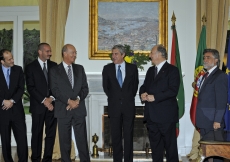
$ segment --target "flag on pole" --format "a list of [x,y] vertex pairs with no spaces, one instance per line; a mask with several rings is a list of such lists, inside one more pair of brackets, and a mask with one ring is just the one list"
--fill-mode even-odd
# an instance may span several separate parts
[[229,35],[228,42],[228,50],[227,61],[227,65],[226,72],[228,76],[228,89],[229,87],[228,92],[228,103],[226,109],[224,119],[225,117],[225,129],[227,132],[227,140],[230,141],[230,37]]
[[[176,24],[172,25],[172,32],[173,32],[172,36],[172,40],[171,55],[171,64],[175,66],[179,69],[180,77],[180,82],[179,91],[177,97],[178,104],[179,108],[179,119],[183,116],[185,107],[185,103],[184,90],[183,80],[181,66],[180,55],[178,42],[177,33],[175,26],[175,25]],[[179,124],[178,122],[176,126],[177,128],[176,133],[177,131],[177,137],[179,134]]]
[[192,101],[190,109],[190,117],[193,124],[195,127],[195,123],[196,107],[198,99],[198,91],[202,78],[205,73],[204,69],[203,68],[203,52],[205,48],[206,50],[206,26],[204,25],[203,24],[202,29],[200,36],[197,52],[195,67],[194,78],[194,89]]

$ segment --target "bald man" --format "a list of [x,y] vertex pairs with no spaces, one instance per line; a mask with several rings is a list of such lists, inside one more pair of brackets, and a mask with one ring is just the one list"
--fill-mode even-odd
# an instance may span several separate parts
[[51,90],[53,94],[56,99],[55,112],[55,116],[58,122],[59,138],[60,143],[61,157],[62,162],[71,162],[70,156],[71,144],[71,127],[73,127],[77,146],[79,153],[80,161],[88,162],[90,161],[89,154],[87,139],[86,128],[86,120],[85,122],[86,112],[85,102],[84,100],[87,96],[89,91],[85,72],[83,66],[74,63],[77,55],[77,52],[74,46],[70,44],[66,44],[62,49],[62,55],[63,59],[62,63],[55,67],[51,69],[50,77],[51,81]]

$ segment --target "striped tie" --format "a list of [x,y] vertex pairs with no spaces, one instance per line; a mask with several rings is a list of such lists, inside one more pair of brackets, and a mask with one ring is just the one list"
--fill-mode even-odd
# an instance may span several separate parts
[[72,78],[72,72],[70,64],[68,67],[68,78],[72,87],[73,87]]

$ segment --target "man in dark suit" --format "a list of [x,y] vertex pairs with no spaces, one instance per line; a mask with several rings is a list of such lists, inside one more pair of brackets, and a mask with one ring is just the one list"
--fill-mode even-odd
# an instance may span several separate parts
[[[201,140],[224,140],[223,135],[224,121],[223,116],[224,118],[225,109],[227,105],[228,89],[228,85],[227,75],[219,69],[220,60],[218,51],[214,49],[205,49],[203,53],[203,58],[204,64],[203,62],[204,67],[207,71],[203,78],[199,84],[199,91],[197,107],[196,112],[196,127],[200,129]],[[222,158],[215,157],[212,159],[216,162],[223,161]]]
[[120,45],[115,45],[112,49],[112,59],[113,63],[105,65],[102,73],[103,77],[103,88],[108,98],[108,112],[110,123],[112,140],[113,154],[113,158],[114,162],[122,162],[123,153],[122,142],[122,129],[123,127],[124,149],[124,162],[133,162],[133,132],[135,113],[135,97],[137,92],[139,80],[138,79],[138,73],[137,66],[133,64],[126,63],[124,60],[125,55],[125,51],[124,46]]
[[74,63],[76,58],[77,52],[74,46],[70,44],[66,44],[62,49],[63,62],[57,66],[51,69],[50,77],[51,81],[51,90],[53,94],[56,99],[55,110],[55,116],[58,122],[59,138],[61,152],[61,156],[62,162],[71,162],[70,156],[71,144],[71,127],[73,127],[77,146],[79,153],[80,161],[89,162],[90,160],[87,140],[86,123],[85,119],[86,115],[86,109],[84,100],[87,96],[89,91],[85,72],[83,66]]
[[142,101],[145,102],[144,118],[146,122],[149,135],[150,144],[152,153],[152,158],[154,162],[163,162],[163,154],[166,150],[166,161],[171,162],[178,162],[177,140],[176,133],[176,124],[178,121],[178,106],[176,97],[178,93],[180,82],[179,70],[174,66],[167,62],[167,51],[163,45],[157,45],[153,47],[149,56],[154,66],[150,67],[147,72],[143,85],[140,87],[140,91],[139,93]]
[[44,152],[42,160],[44,162],[52,162],[52,155],[56,132],[56,128],[57,122],[55,117],[54,119],[54,98],[50,90],[50,86],[49,82],[48,73],[50,73],[50,68],[57,65],[56,63],[49,60],[51,56],[51,48],[49,44],[45,43],[40,43],[38,46],[38,58],[31,63],[26,66],[26,81],[27,89],[30,95],[30,113],[32,113],[32,130],[31,147],[32,153],[31,158],[32,162],[40,162],[41,160],[43,134],[44,122],[45,124],[45,137]]
[[22,103],[22,96],[24,92],[25,81],[24,80],[24,75],[21,67],[14,64],[14,60],[12,55],[10,51],[6,49],[2,49],[0,52],[1,69],[0,72],[0,101],[1,105],[0,114],[0,128],[1,138],[3,157],[5,162],[13,162],[11,154],[11,128],[13,131],[14,135],[17,145],[17,151],[19,162],[27,162],[28,160],[27,132],[25,121],[25,116],[24,109]]

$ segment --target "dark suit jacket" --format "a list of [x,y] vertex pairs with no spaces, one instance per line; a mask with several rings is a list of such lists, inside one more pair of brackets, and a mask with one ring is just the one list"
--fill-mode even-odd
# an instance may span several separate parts
[[[26,66],[26,71],[25,69],[26,77],[26,81],[27,89],[30,95],[30,112],[33,113],[40,114],[44,112],[47,108],[41,102],[45,99],[43,98],[48,97],[53,94],[51,93],[49,84],[47,85],[46,79],[42,69],[37,59],[31,63]],[[47,63],[48,75],[50,72],[50,70],[52,67],[57,65],[58,64],[47,59]],[[47,95],[47,88],[49,91],[49,95]]]
[[121,88],[117,80],[116,75],[116,70],[115,65],[116,64],[112,63],[111,64],[105,65],[102,73],[103,77],[103,88],[108,98],[108,115],[111,117],[116,117],[120,116],[121,112],[121,111],[126,114],[126,116],[134,117],[135,113],[135,97],[137,92],[139,80],[138,77],[138,73],[137,66],[132,64],[126,63],[125,64],[125,78]]
[[180,78],[178,68],[166,62],[162,67],[158,73],[155,79],[154,80],[155,66],[149,68],[146,75],[145,80],[143,84],[140,88],[139,94],[141,95],[142,93],[146,92],[150,95],[154,95],[155,101],[151,102],[145,102],[145,109],[144,113],[145,119],[146,121],[147,113],[150,118],[152,122],[160,123],[173,122],[178,122],[178,108],[177,99],[176,97],[178,93],[180,82]]
[[57,66],[53,67],[50,71],[50,78],[51,90],[53,94],[56,99],[55,104],[55,117],[62,118],[66,117],[67,113],[67,110],[66,110],[68,99],[71,99],[76,100],[78,95],[80,98],[80,103],[78,108],[71,110],[71,113],[79,117],[83,117],[86,116],[86,109],[84,100],[87,96],[89,91],[85,72],[83,66],[76,64],[72,64],[74,79],[74,85],[73,89],[68,79],[68,77],[64,68],[63,63],[62,63]]
[[221,127],[223,128],[224,127],[224,123],[223,118],[227,104],[228,87],[227,83],[228,85],[227,75],[224,73],[217,67],[205,80],[202,85],[199,91],[198,97],[198,101],[196,111],[196,125],[198,128],[202,128],[210,130],[213,130],[213,122],[217,122],[221,123]]
[[0,108],[0,120],[1,124],[4,123],[8,123],[12,116],[12,114],[18,114],[14,117],[18,117],[18,119],[23,118],[21,119],[25,119],[25,115],[24,110],[22,103],[22,96],[24,92],[24,87],[25,83],[24,76],[22,69],[20,66],[14,65],[11,69],[10,78],[10,82],[9,89],[8,89],[4,75],[2,69],[1,65],[0,68],[0,101],[1,105],[4,99],[8,100],[11,99],[12,99],[16,102],[13,104],[13,107],[7,110],[2,110],[2,108]]

